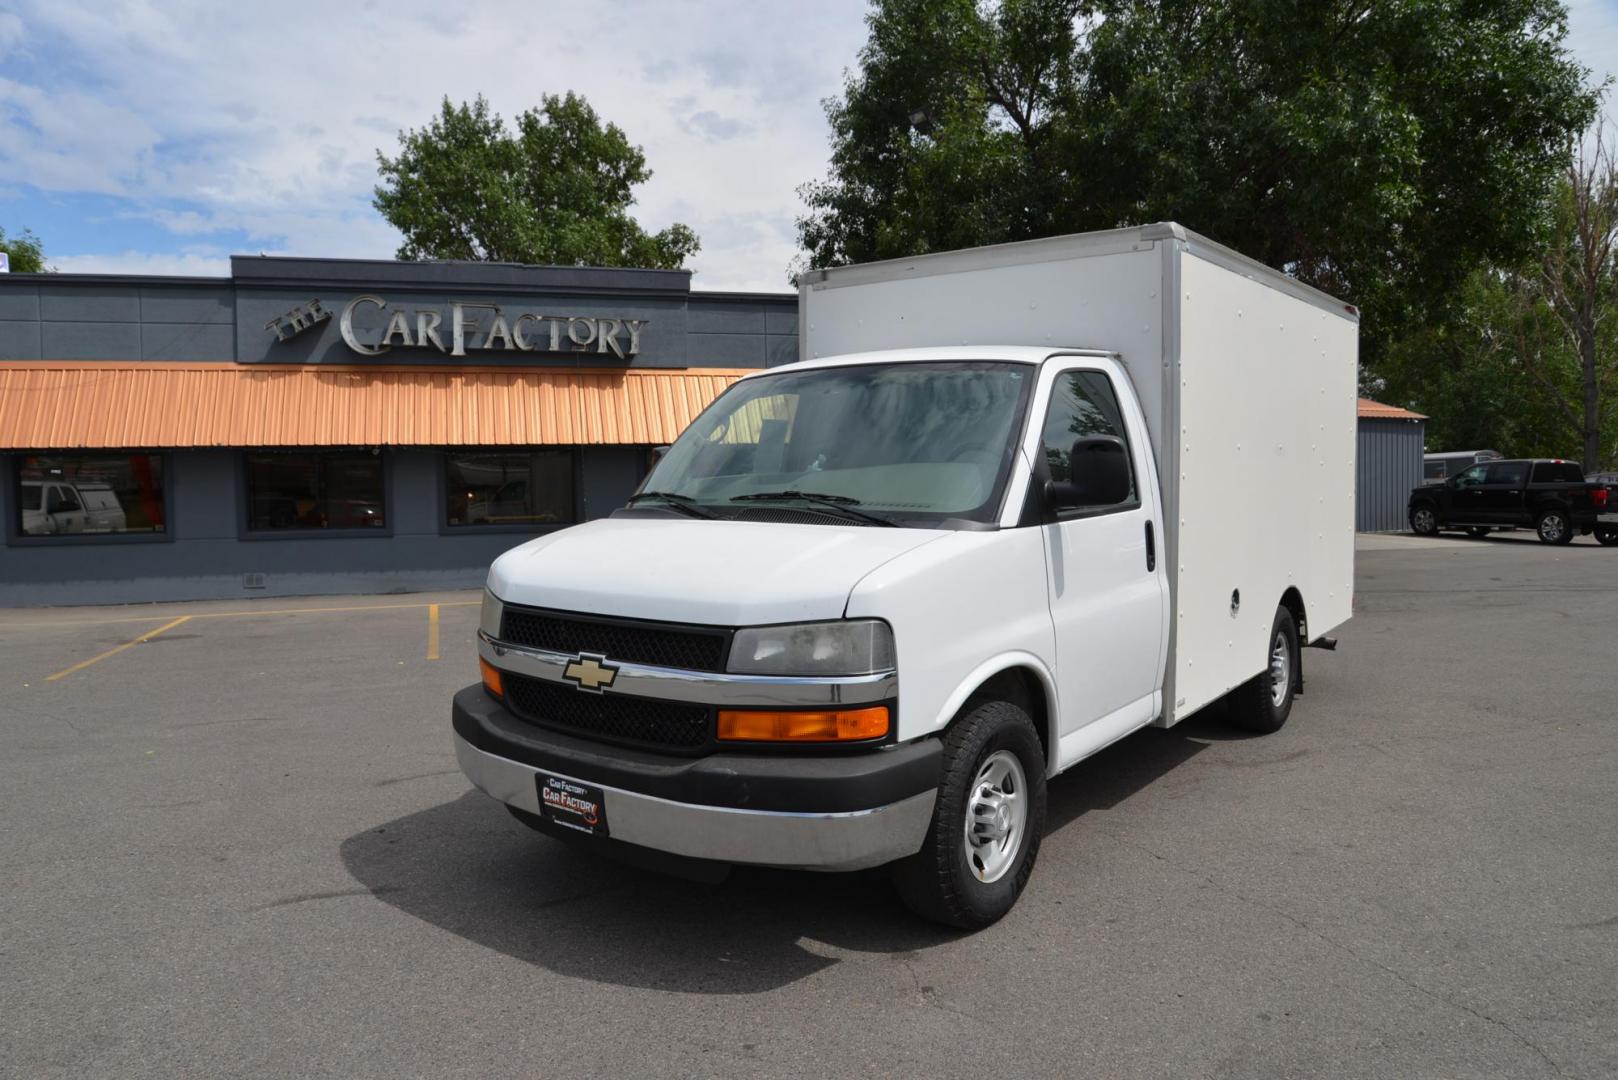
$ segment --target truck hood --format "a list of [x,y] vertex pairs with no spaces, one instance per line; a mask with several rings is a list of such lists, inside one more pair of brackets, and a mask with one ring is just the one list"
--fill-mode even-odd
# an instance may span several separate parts
[[732,626],[841,618],[853,586],[879,565],[949,534],[946,530],[650,518],[605,518],[543,536],[504,553],[492,564],[488,579],[489,590],[503,602],[562,610],[653,620]]

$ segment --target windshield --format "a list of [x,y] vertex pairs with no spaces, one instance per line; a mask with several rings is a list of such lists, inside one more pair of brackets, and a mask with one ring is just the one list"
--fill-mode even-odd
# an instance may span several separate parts
[[[896,523],[926,525],[952,518],[986,523],[996,518],[1014,453],[1014,439],[1034,369],[1028,365],[996,362],[906,362],[816,369],[746,378],[721,395],[677,440],[643,485],[643,492],[674,496],[722,517],[744,516],[774,501],[802,504],[820,495]],[[834,513],[830,502],[813,504]]]

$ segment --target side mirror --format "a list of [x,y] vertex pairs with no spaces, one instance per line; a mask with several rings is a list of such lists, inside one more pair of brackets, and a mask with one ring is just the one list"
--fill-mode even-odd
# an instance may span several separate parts
[[651,448],[648,455],[648,471],[659,463],[671,448],[669,445],[656,446]]
[[1080,507],[1103,507],[1122,503],[1131,496],[1131,476],[1127,448],[1120,438],[1113,436],[1087,436],[1074,441],[1070,454],[1070,482],[1049,481],[1045,486],[1046,502],[1049,509],[1058,510]]

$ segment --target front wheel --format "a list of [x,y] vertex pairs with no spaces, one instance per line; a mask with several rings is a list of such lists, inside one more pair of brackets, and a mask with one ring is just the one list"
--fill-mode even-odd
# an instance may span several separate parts
[[1468,536],[1475,539],[1480,539],[1486,537],[1491,530],[1486,527],[1468,527],[1465,531]]
[[1027,712],[1015,702],[986,699],[970,704],[945,737],[942,777],[929,830],[920,852],[893,865],[893,882],[905,903],[924,918],[973,931],[994,923],[1013,907],[1033,870],[1043,832],[1045,813],[1045,759],[1039,737]]
[[1418,535],[1425,536],[1435,536],[1439,531],[1439,523],[1435,512],[1431,506],[1425,505],[1418,505],[1410,510],[1409,519],[1412,531]]
[[1565,513],[1559,510],[1549,510],[1539,516],[1536,523],[1536,531],[1540,541],[1547,544],[1564,545],[1571,543],[1573,539],[1573,530]]
[[1596,530],[1596,538],[1599,543],[1604,546],[1618,546],[1618,526],[1600,527]]
[[1239,728],[1261,734],[1274,733],[1284,725],[1290,713],[1296,691],[1300,657],[1296,624],[1290,611],[1284,605],[1277,610],[1268,639],[1268,657],[1265,671],[1230,693],[1229,718]]

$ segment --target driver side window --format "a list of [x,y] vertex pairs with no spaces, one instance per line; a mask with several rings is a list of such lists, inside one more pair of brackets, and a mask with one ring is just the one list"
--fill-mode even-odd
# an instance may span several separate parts
[[1119,441],[1131,464],[1127,498],[1117,503],[1094,504],[1077,507],[1080,512],[1109,511],[1131,509],[1139,504],[1125,424],[1116,395],[1106,375],[1097,371],[1072,371],[1059,374],[1053,384],[1042,436],[1042,449],[1050,480],[1062,483],[1072,481],[1071,457],[1076,441],[1095,436],[1110,437]]
[[1468,488],[1484,484],[1488,465],[1479,465],[1468,469],[1456,478],[1456,488]]

